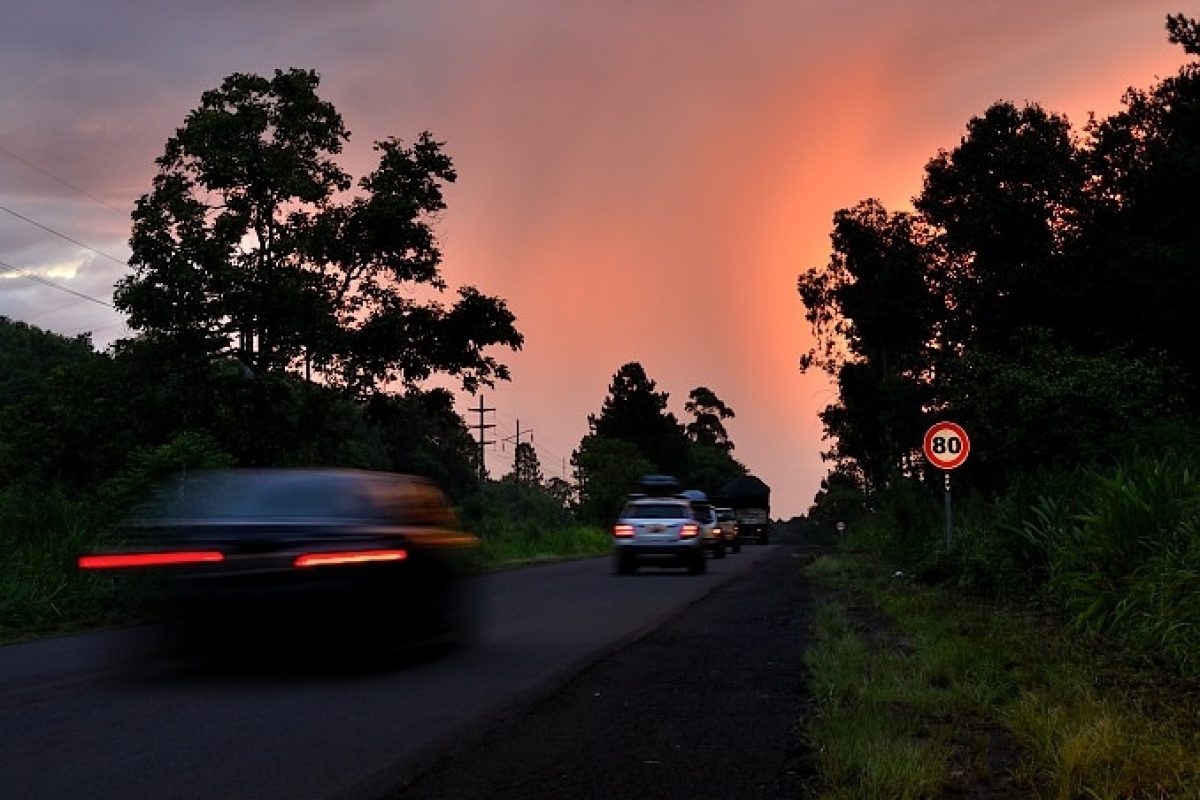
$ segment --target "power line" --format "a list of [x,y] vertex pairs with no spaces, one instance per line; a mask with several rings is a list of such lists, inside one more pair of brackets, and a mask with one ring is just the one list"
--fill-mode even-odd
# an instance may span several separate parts
[[44,176],[49,178],[94,202],[117,213],[126,214],[126,210],[117,208],[77,186],[0,145],[0,152],[21,163]]
[[40,229],[83,248],[120,265],[128,269],[133,269],[127,262],[84,243],[19,213],[5,206],[0,205],[0,210],[8,213]]
[[75,290],[2,261],[0,261],[0,268],[28,279],[73,295],[80,298],[111,308],[115,308],[111,303],[84,293]]

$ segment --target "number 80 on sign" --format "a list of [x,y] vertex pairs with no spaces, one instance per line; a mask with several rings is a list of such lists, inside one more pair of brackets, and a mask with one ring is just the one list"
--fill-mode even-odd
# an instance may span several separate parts
[[926,432],[923,445],[924,455],[935,467],[945,470],[951,470],[961,465],[966,460],[970,450],[969,438],[962,427],[953,422],[943,421],[935,424]]

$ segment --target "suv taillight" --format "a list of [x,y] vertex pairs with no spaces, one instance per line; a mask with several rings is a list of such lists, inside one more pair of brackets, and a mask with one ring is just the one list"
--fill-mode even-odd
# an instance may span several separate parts
[[633,537],[634,533],[634,526],[627,524],[616,524],[613,529],[613,533],[614,537],[623,538]]
[[697,536],[699,532],[699,526],[694,523],[686,523],[680,527],[680,538],[692,538]]

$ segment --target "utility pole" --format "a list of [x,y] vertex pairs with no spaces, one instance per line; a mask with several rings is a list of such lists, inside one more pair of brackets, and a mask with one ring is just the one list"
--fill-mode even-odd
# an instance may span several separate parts
[[489,444],[493,444],[495,440],[486,440],[485,431],[491,428],[495,428],[495,424],[486,424],[484,415],[488,412],[494,412],[495,408],[485,408],[483,396],[480,395],[478,408],[471,409],[479,414],[479,423],[470,427],[478,431],[478,446],[479,450],[478,457],[479,480],[481,484],[486,480],[485,455],[485,447]]

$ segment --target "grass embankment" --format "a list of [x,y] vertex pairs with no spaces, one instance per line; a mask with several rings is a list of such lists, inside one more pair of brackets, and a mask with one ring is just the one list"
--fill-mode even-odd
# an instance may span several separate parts
[[1069,798],[1200,798],[1200,686],[1171,677],[1154,664],[1106,649],[1097,641],[1068,636],[1057,622],[1017,609],[969,599],[949,591],[918,585],[863,556],[824,556],[808,567],[808,575],[831,590],[816,614],[816,642],[807,656],[814,707],[807,729],[820,777],[819,796],[827,798],[915,798],[953,796]]

